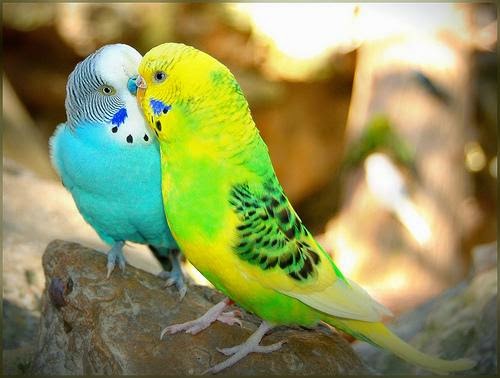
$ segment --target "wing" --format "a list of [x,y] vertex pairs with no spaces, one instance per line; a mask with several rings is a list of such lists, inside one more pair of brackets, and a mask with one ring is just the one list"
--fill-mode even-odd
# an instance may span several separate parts
[[332,315],[361,320],[374,321],[380,320],[382,314],[388,313],[387,309],[373,300],[361,287],[345,278],[328,255],[313,238],[291,206],[275,176],[259,187],[252,187],[247,184],[239,184],[232,187],[229,201],[239,220],[236,229],[236,240],[233,246],[233,252],[247,264],[242,264],[245,273],[265,286],[297,299],[314,308]]
[[291,207],[286,197],[279,188],[268,183],[260,195],[254,195],[247,184],[237,185],[232,188],[230,202],[240,221],[237,227],[238,242],[234,246],[234,250],[240,258],[253,265],[257,265],[263,270],[279,271],[285,274],[296,283],[301,283],[317,281],[318,275],[318,267],[323,261],[319,251],[315,250],[309,233]]

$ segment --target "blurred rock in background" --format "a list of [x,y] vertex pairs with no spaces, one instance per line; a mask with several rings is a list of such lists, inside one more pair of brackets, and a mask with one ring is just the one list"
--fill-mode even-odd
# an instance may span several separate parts
[[[393,323],[388,326],[404,339],[419,349],[443,358],[452,359],[466,357],[478,362],[474,368],[466,372],[461,372],[460,375],[497,375],[497,242],[479,246],[473,250],[474,262],[468,279],[415,309],[402,315]],[[383,375],[392,374],[407,375],[426,374],[419,368],[405,363],[393,355],[368,344],[356,342],[354,348],[360,355],[365,363]]]
[[[411,3],[392,8],[382,21],[381,15],[367,13],[365,22],[385,26],[370,37],[370,42],[360,46],[346,133],[347,145],[344,163],[338,183],[342,186],[341,209],[327,225],[322,239],[346,274],[367,287],[369,291],[396,312],[407,311],[460,281],[467,274],[471,247],[479,243],[496,239],[496,216],[482,210],[473,181],[473,172],[487,171],[486,166],[471,166],[469,161],[478,157],[471,157],[470,144],[474,144],[478,155],[482,150],[477,140],[477,126],[474,113],[472,56],[475,46],[471,43],[474,27],[469,20],[477,9],[467,6],[459,8],[441,4],[428,5],[427,12]],[[490,175],[488,186],[496,184],[496,178]]]
[[[31,346],[38,321],[43,280],[41,255],[47,243],[54,238],[72,240],[103,251],[107,249],[81,217],[50,166],[47,142],[57,124],[65,121],[64,101],[66,80],[76,63],[105,43],[127,43],[143,54],[154,46],[167,41],[185,42],[209,53],[231,68],[248,98],[254,119],[269,149],[279,180],[302,219],[333,257],[341,269],[397,313],[406,312],[464,279],[470,270],[473,248],[496,240],[497,209],[497,14],[495,4],[334,4],[178,3],[164,4],[32,3],[3,3],[3,77],[4,307],[4,357],[19,364],[15,369],[23,372],[26,349]],[[147,251],[136,245],[127,252],[130,263],[152,272],[160,271]]]
[[30,168],[39,175],[56,179],[56,175],[50,164],[48,156],[49,152],[46,138],[41,133],[35,125],[29,114],[14,91],[9,81],[4,74],[2,85],[3,100],[2,104],[3,118],[3,141],[3,154],[10,157],[21,164]]

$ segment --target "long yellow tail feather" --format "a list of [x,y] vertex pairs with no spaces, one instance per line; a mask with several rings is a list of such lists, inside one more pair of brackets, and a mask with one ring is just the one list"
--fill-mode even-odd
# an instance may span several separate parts
[[387,328],[383,323],[377,322],[369,322],[329,317],[324,321],[329,324],[346,332],[362,340],[370,342],[380,347],[388,350],[403,359],[411,363],[436,373],[444,373],[458,371],[469,370],[475,366],[476,362],[466,358],[459,359],[450,361],[431,356],[421,352],[401,339]]

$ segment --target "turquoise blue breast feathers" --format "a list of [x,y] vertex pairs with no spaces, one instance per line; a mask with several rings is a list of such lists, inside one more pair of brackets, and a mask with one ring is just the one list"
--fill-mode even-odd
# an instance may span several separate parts
[[112,246],[108,254],[108,278],[117,263],[124,270],[126,262],[121,249],[126,241],[148,244],[165,269],[172,267],[171,273],[161,272],[162,276],[167,279],[168,284],[176,284],[182,297],[186,290],[178,258],[178,247],[170,231],[164,214],[161,190],[161,173],[159,147],[146,124],[135,98],[135,79],[138,65],[142,57],[134,48],[123,44],[105,45],[78,64],[68,78],[66,102],[67,122],[59,125],[50,140],[51,160],[64,185],[71,193],[80,213],[104,241]]

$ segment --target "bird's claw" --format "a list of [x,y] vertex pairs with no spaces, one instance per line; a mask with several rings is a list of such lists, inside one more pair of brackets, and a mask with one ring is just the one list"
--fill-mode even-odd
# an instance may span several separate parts
[[171,325],[163,329],[160,335],[161,340],[165,334],[172,334],[183,331],[194,335],[208,327],[217,320],[230,325],[237,324],[242,325],[241,320],[237,318],[242,316],[241,311],[237,310],[222,312],[228,305],[228,300],[227,298],[210,308],[210,309],[202,316],[194,320],[183,323]]
[[225,355],[230,357],[216,365],[204,371],[202,374],[212,373],[213,374],[217,373],[233,365],[251,353],[270,353],[280,349],[287,340],[283,340],[274,344],[264,346],[260,345],[260,342],[267,331],[271,329],[271,325],[264,321],[263,321],[259,327],[244,343],[228,348],[217,348],[217,350]]
[[242,327],[242,323],[241,319],[242,315],[241,311],[237,310],[232,310],[234,311],[224,312],[219,315],[216,320],[226,324],[231,325],[237,324],[241,327]]
[[165,288],[169,287],[175,284],[176,282],[174,278],[169,278],[165,280],[164,286]]
[[231,325],[237,324],[242,328],[242,323],[240,319],[237,318],[237,316],[242,316],[241,312],[237,310],[219,314],[215,320],[207,319],[201,319],[201,318],[191,321],[185,323],[172,325],[167,327],[161,332],[160,338],[161,340],[166,333],[173,334],[182,331],[194,335],[198,333],[206,328],[216,320],[226,324]]
[[203,317],[194,320],[179,324],[175,324],[167,327],[163,329],[160,335],[161,340],[165,334],[174,334],[183,331],[190,334],[194,335],[198,333],[209,326],[212,322],[208,320],[203,319]]
[[[252,349],[250,353],[252,352],[257,353],[270,353],[274,351],[279,350],[282,346],[284,344],[288,341],[286,340],[282,340],[278,342],[273,344],[262,346],[264,345],[257,345],[253,348]],[[245,344],[243,344],[232,347],[226,348],[216,348],[217,351],[227,356],[230,356],[236,353],[241,350],[244,345]]]
[[287,340],[283,340],[274,344],[264,346],[248,344],[247,342],[237,346],[229,348],[215,348],[220,352],[227,356],[231,356],[229,358],[219,363],[204,371],[201,375],[210,374],[215,374],[233,365],[251,353],[270,353],[279,350],[286,341]]
[[123,254],[122,250],[124,243],[120,242],[115,244],[107,254],[107,278],[108,280],[117,263],[124,274],[126,265],[126,260]]
[[187,292],[187,286],[183,275],[181,270],[178,274],[174,272],[163,271],[158,274],[159,279],[160,278],[166,281],[164,283],[164,289],[175,285],[179,292],[180,300],[184,298]]
[[109,279],[112,272],[114,270],[115,264],[114,262],[108,262],[107,267],[107,279]]
[[215,374],[233,365],[251,353],[270,353],[278,350],[288,341],[283,340],[276,343],[269,345],[261,346],[263,345],[248,345],[246,342],[240,345],[234,347],[226,348],[216,348],[219,352],[227,356],[232,356],[218,364],[215,365],[201,373],[201,375],[210,374]]
[[180,288],[178,288],[179,292],[180,300],[181,302],[185,296],[187,292],[187,286],[185,285]]
[[186,330],[187,333],[189,328],[185,328],[186,323],[182,323],[184,324],[177,324],[170,326],[167,327],[163,329],[160,335],[160,340],[162,339],[165,334],[174,334],[183,330]]

